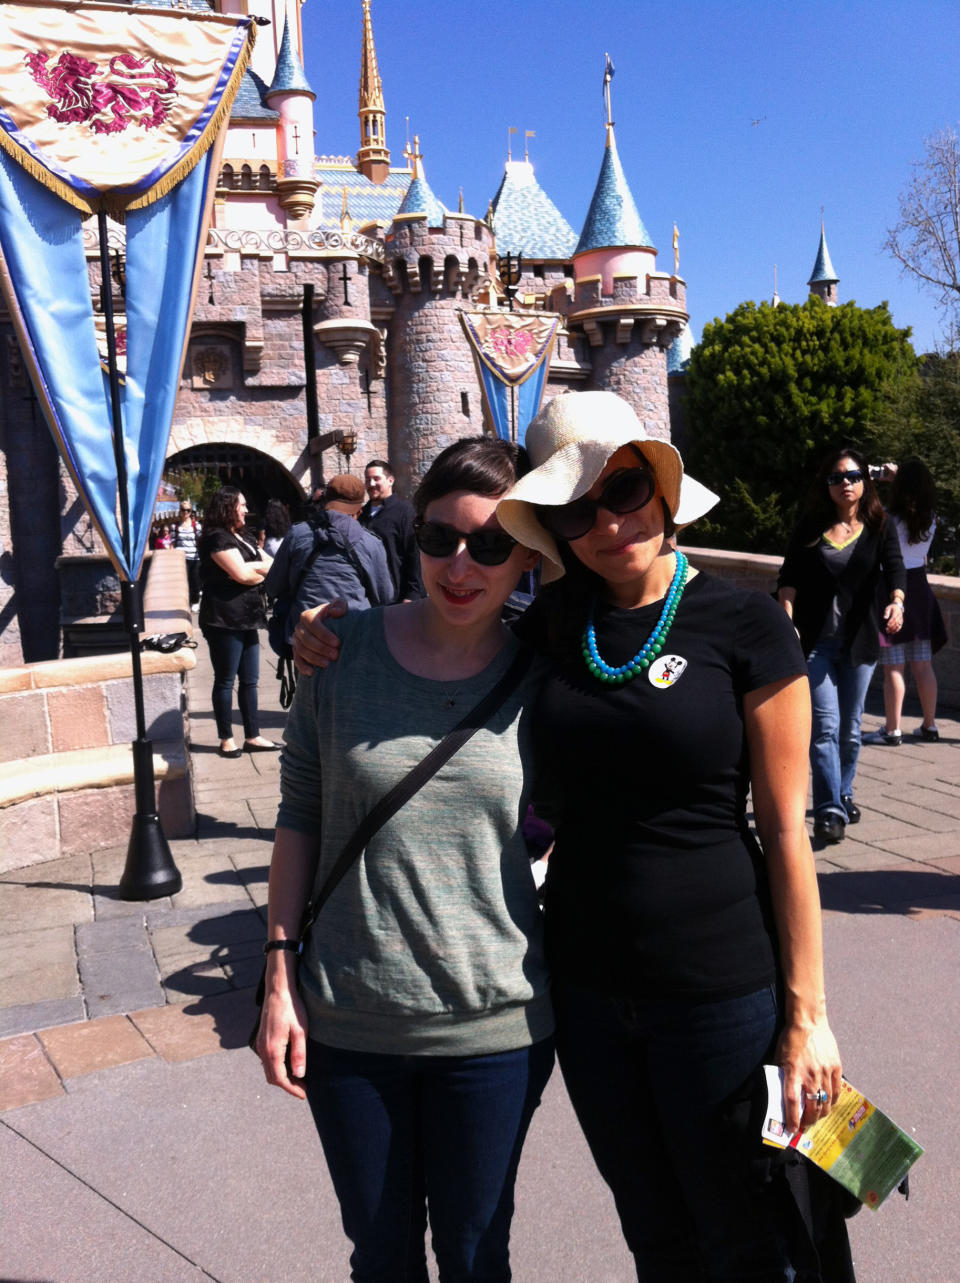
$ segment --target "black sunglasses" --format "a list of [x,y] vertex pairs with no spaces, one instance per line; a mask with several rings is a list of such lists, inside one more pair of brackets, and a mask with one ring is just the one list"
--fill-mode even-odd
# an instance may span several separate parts
[[828,474],[826,480],[828,486],[836,486],[848,482],[851,484],[855,484],[864,480],[864,473],[861,469],[857,469],[844,472],[836,471]]
[[414,524],[415,539],[420,551],[431,557],[443,558],[455,555],[462,541],[473,561],[482,566],[499,566],[509,558],[518,541],[500,528],[482,528],[466,534],[447,524],[419,519]]
[[595,524],[598,509],[602,508],[619,516],[641,509],[649,503],[655,493],[656,483],[653,473],[648,468],[634,468],[615,472],[604,484],[598,500],[584,497],[560,506],[535,505],[535,511],[542,525],[553,535],[565,541],[574,541],[587,535]]

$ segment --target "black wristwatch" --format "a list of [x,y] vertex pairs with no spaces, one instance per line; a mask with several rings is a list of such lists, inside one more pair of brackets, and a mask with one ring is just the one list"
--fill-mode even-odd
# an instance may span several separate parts
[[281,939],[269,940],[263,945],[263,953],[266,955],[275,950],[284,950],[292,952],[298,955],[302,952],[302,944],[301,940]]

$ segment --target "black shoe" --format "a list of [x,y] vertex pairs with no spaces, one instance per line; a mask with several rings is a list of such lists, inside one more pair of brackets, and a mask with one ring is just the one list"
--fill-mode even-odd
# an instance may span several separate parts
[[224,758],[235,759],[242,757],[242,749],[238,748],[227,750],[220,746],[218,749],[218,755]]
[[939,741],[939,732],[936,726],[929,727],[922,725],[913,731],[913,736],[927,742],[935,742]]
[[850,824],[855,824],[859,822],[861,818],[861,811],[856,805],[852,795],[843,795],[841,799],[847,815],[847,822]]
[[832,812],[830,812],[815,818],[814,823],[813,835],[815,839],[831,844],[840,842],[845,837],[845,822],[842,817]]
[[247,753],[274,752],[279,752],[283,747],[280,743],[270,742],[264,744],[252,743],[248,741],[243,744],[243,751]]

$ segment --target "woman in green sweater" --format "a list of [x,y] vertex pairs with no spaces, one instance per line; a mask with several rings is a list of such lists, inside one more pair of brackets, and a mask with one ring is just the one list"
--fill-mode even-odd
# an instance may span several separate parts
[[267,994],[257,1047],[269,1082],[310,1102],[353,1249],[351,1278],[367,1283],[427,1283],[424,1235],[428,1208],[440,1280],[509,1280],[509,1230],[520,1147],[553,1065],[553,1020],[542,948],[541,918],[520,824],[528,806],[528,727],[522,715],[541,679],[535,664],[481,729],[370,840],[318,916],[296,978],[296,955],[280,943],[295,939],[303,908],[364,816],[505,675],[520,645],[500,621],[502,606],[522,573],[538,559],[498,527],[495,505],[516,479],[516,448],[487,438],[457,442],[437,458],[416,494],[417,532],[426,598],[353,615],[333,625],[345,644],[343,661],[299,684],[287,727],[282,764],[282,797],[270,876]]

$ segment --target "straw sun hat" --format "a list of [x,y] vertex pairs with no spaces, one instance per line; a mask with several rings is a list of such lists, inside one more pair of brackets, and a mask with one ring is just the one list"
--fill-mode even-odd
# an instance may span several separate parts
[[674,523],[683,527],[708,512],[718,501],[718,496],[684,473],[681,455],[671,443],[649,438],[630,405],[614,393],[602,391],[559,394],[530,422],[524,443],[534,469],[515,484],[500,501],[497,510],[498,523],[523,545],[537,550],[563,571],[556,543],[537,518],[535,505],[559,506],[584,496],[594,485],[610,457],[623,446],[636,442],[656,477]]

